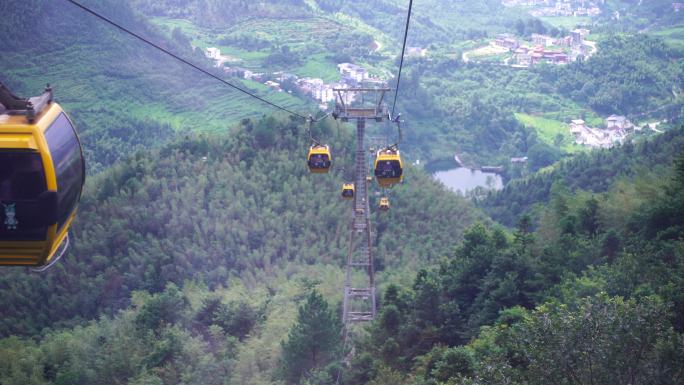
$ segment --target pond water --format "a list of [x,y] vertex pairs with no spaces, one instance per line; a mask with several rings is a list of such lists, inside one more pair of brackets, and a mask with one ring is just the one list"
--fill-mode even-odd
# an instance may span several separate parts
[[446,186],[453,191],[459,191],[464,194],[480,186],[485,188],[498,190],[503,188],[503,181],[501,176],[495,173],[487,172],[483,172],[479,170],[473,170],[463,167],[459,167],[448,170],[436,171],[432,175]]

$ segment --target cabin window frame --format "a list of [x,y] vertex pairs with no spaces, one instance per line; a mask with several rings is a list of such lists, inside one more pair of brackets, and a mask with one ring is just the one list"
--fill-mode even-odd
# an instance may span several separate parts
[[[35,219],[39,196],[48,190],[44,164],[40,152],[29,150],[6,149],[0,151],[0,164],[4,165],[0,173],[0,209],[0,242],[33,241],[39,241],[44,240],[47,234],[48,226],[44,225],[40,226],[35,225]],[[14,164],[34,162],[40,165],[37,169],[23,172],[34,174],[34,186],[27,190],[36,190],[29,194],[20,195],[13,192],[12,179],[19,180],[24,184],[31,180],[25,175],[14,175],[17,171],[9,172],[11,157],[17,157],[12,165],[12,169],[16,169]],[[15,215],[12,221],[7,222],[7,211],[11,211]],[[3,178],[3,171],[8,174]],[[34,223],[27,225],[26,221]],[[27,208],[30,214],[25,213]],[[11,223],[16,221],[15,226]],[[5,190],[9,188],[9,193]]]
[[85,165],[80,140],[73,124],[63,111],[50,125],[45,132],[45,137],[50,153],[54,167],[57,185],[58,205],[57,217],[58,221],[58,231],[61,231],[77,207],[81,199],[82,189],[85,179]]

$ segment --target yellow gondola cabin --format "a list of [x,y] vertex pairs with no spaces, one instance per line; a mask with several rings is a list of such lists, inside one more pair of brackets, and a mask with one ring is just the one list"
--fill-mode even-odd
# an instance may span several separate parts
[[327,173],[330,169],[332,160],[329,146],[327,145],[314,144],[310,148],[308,153],[307,162],[310,172],[315,173]]
[[401,182],[403,178],[403,163],[398,149],[390,148],[386,148],[378,151],[376,155],[374,171],[374,174],[380,187],[384,188],[386,187],[390,187],[395,184]]
[[343,186],[341,195],[343,199],[349,200],[354,198],[355,188],[353,183],[344,183]]
[[49,87],[42,96],[25,100],[15,97],[0,83],[0,265],[49,266],[63,254],[68,245],[68,231],[75,216],[85,179],[85,164],[80,141],[72,123],[60,106],[52,101],[52,91]]
[[379,205],[379,209],[382,211],[387,211],[390,209],[390,205],[389,198],[385,197],[382,197],[380,200]]

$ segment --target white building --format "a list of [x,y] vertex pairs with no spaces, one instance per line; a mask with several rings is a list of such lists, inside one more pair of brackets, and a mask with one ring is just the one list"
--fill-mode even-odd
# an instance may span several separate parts
[[369,77],[368,73],[366,69],[360,66],[350,63],[342,63],[337,66],[339,71],[343,77],[351,79],[358,82],[361,82]]
[[215,60],[219,60],[222,58],[221,55],[220,49],[215,47],[209,47],[206,49],[205,56],[207,57]]
[[623,116],[612,115],[605,120],[607,129],[612,130],[626,130],[630,129],[634,127],[632,123],[625,117]]
[[274,81],[268,80],[270,81],[266,81],[264,84],[270,88],[277,91],[282,91],[280,84]]
[[532,42],[536,45],[541,45],[545,47],[548,47],[554,45],[555,39],[552,37],[544,35],[536,34],[532,34],[531,39],[532,37]]

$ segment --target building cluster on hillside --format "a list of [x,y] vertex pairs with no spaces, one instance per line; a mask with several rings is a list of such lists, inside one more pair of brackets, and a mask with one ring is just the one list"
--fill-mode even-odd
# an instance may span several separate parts
[[499,35],[493,42],[494,45],[506,48],[514,55],[512,65],[520,67],[529,67],[544,62],[561,65],[576,61],[579,57],[586,58],[592,54],[592,43],[585,44],[584,38],[590,31],[586,29],[576,29],[567,36],[560,38],[554,38],[546,35],[534,34],[531,37],[532,44],[526,43],[508,34]]
[[684,10],[684,3],[680,2],[673,2],[672,5],[672,9],[676,12],[680,12],[678,11]]
[[[215,66],[221,69],[228,75],[258,82],[266,85],[269,89],[279,92],[291,92],[296,91],[303,95],[307,95],[319,102],[322,109],[327,108],[327,104],[335,100],[340,95],[335,95],[334,89],[343,89],[357,87],[362,85],[383,87],[387,85],[385,81],[369,74],[367,68],[351,63],[342,63],[337,65],[342,80],[332,83],[326,83],[323,79],[306,77],[302,79],[295,75],[283,72],[265,73],[255,72],[245,68],[234,66],[224,66],[228,59],[220,53],[218,48],[211,47],[206,49],[205,55],[215,61]],[[352,94],[341,95],[346,98],[345,103],[353,102],[350,98]]]
[[609,148],[617,144],[622,144],[629,135],[638,129],[624,116],[619,116],[613,115],[605,119],[605,129],[588,127],[585,121],[580,119],[572,121],[570,125],[571,132],[574,137],[577,144],[599,148]]
[[220,49],[215,47],[210,47],[205,50],[205,56],[210,59],[214,60],[214,67],[218,68],[222,68],[226,62],[236,61],[236,59],[232,57],[228,56],[222,55]]
[[601,13],[599,5],[605,3],[605,0],[518,0],[503,0],[502,4],[507,7],[522,6],[534,7],[529,13],[536,17],[551,16],[579,17],[588,16],[595,16]]
[[409,57],[423,57],[427,56],[427,49],[420,47],[407,47],[406,56]]

